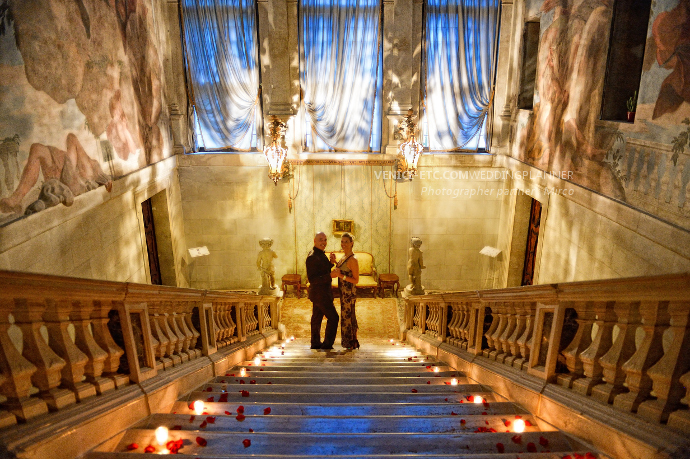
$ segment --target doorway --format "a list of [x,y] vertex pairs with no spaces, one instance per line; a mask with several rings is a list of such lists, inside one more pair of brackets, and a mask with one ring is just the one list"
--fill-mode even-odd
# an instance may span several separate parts
[[538,243],[542,207],[540,202],[530,197],[531,201],[529,219],[529,224],[528,228],[524,262],[521,286],[528,285],[533,285]]
[[141,203],[142,215],[151,284],[176,286],[173,251],[166,191],[162,190]]

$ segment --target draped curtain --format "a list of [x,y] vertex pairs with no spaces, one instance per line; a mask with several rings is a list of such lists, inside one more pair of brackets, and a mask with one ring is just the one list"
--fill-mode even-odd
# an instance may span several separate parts
[[249,150],[261,116],[258,93],[259,87],[259,71],[257,45],[256,18],[253,0],[181,0],[186,56],[191,81],[192,97],[196,109],[203,145],[207,149],[231,148],[242,150]]
[[381,0],[300,0],[299,21],[300,29],[300,76],[304,107],[309,123],[320,140],[332,149],[344,151],[368,151],[372,132],[373,115],[376,97],[380,42],[379,35]]
[[492,100],[496,66],[500,16],[500,0],[427,0],[426,11],[426,111],[430,150],[451,150],[463,148],[479,135],[486,135],[485,123]]

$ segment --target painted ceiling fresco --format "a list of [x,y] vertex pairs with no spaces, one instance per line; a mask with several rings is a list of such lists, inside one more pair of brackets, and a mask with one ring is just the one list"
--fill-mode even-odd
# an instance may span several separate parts
[[587,0],[547,0],[543,2],[528,1],[528,15],[539,7],[540,33],[534,106],[532,111],[520,111],[514,135],[513,156],[543,170],[562,173],[572,172],[573,181],[582,186],[639,208],[684,228],[690,228],[690,211],[686,202],[690,177],[690,76],[690,0],[653,0],[644,54],[644,62],[634,123],[601,121],[601,102],[606,70],[613,1]]
[[164,98],[161,47],[151,0],[0,0],[0,164],[0,224],[28,215],[58,204],[70,205],[76,196],[101,186],[109,190],[114,179],[158,161],[170,154],[166,106]]

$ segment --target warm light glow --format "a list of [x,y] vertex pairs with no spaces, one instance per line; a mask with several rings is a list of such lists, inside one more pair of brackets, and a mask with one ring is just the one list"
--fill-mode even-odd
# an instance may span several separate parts
[[433,373],[437,373],[441,370],[437,367],[434,367],[433,371],[435,372]]
[[193,408],[196,415],[201,415],[204,411],[204,402],[200,400],[196,400],[193,404]]
[[458,385],[458,380],[456,378],[452,378],[450,384],[454,386]]
[[525,428],[525,422],[521,419],[516,419],[513,424],[514,432],[519,433],[520,433],[524,432]]
[[241,377],[245,377],[247,374],[246,368],[242,367],[240,371],[240,375]]
[[285,349],[285,344],[281,344],[281,349]]
[[254,365],[256,366],[260,365],[261,360],[259,356],[256,356],[253,361]]
[[483,398],[480,396],[474,396],[473,400],[475,404],[478,404],[483,403]]
[[287,157],[287,150],[280,145],[283,137],[287,128],[286,124],[274,116],[273,115],[269,128],[270,135],[272,139],[270,145],[266,146],[263,151],[269,165],[269,177],[273,180],[275,185],[277,185],[277,181],[283,176],[284,163]]
[[394,342],[394,339],[390,339],[389,342],[392,343]]
[[417,163],[423,151],[423,146],[416,140],[415,133],[416,124],[413,120],[413,111],[410,109],[401,124],[399,129],[404,132],[407,140],[398,146],[398,173],[402,174],[404,178],[411,180],[417,173]]
[[293,337],[292,335],[290,338],[290,341],[294,341],[295,339],[294,335]]
[[156,442],[157,441],[159,445],[165,445],[168,440],[168,437],[169,433],[167,428],[163,426],[159,426],[155,431]]

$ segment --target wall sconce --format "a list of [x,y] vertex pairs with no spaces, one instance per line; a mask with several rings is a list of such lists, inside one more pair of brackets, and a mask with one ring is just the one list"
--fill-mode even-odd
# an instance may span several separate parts
[[286,171],[289,171],[289,163],[287,160],[287,149],[283,148],[281,144],[287,129],[286,123],[280,120],[276,116],[272,116],[269,126],[269,134],[271,138],[271,144],[265,147],[263,151],[269,165],[269,178],[271,178],[276,186],[278,180],[283,177]]
[[398,175],[410,180],[417,174],[417,163],[423,151],[423,146],[416,140],[415,133],[416,124],[413,120],[413,110],[410,109],[398,128],[400,132],[407,140],[398,147],[398,153],[396,163],[396,167]]

